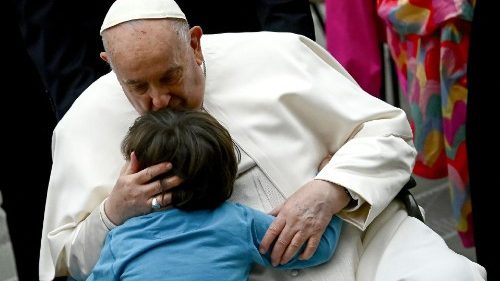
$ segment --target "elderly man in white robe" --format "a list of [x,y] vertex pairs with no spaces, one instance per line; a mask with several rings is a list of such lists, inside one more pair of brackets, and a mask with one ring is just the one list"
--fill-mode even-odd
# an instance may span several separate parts
[[[200,27],[189,28],[186,18],[173,0],[117,0],[110,9],[102,25],[101,33],[106,52],[101,54],[114,70],[93,83],[77,100],[55,129],[53,136],[53,164],[47,197],[40,256],[40,280],[50,280],[57,276],[71,276],[78,280],[85,280],[97,260],[107,232],[128,218],[152,211],[152,203],[167,207],[170,201],[169,189],[178,185],[181,179],[173,177],[165,181],[150,181],[171,168],[167,162],[139,171],[133,159],[127,165],[120,153],[120,141],[135,118],[141,113],[165,107],[182,107],[206,111],[227,127],[242,153],[233,200],[276,215],[276,219],[262,242],[262,251],[271,251],[274,262],[284,263],[304,245],[303,259],[310,256],[332,215],[339,214],[346,222],[336,254],[327,264],[306,270],[282,271],[255,267],[249,280],[484,280],[486,274],[481,266],[451,251],[440,237],[419,220],[408,216],[402,204],[393,199],[410,177],[415,158],[411,130],[404,112],[365,93],[329,53],[310,39],[294,34],[268,32],[203,35]],[[333,156],[318,173],[318,165],[328,154]]]

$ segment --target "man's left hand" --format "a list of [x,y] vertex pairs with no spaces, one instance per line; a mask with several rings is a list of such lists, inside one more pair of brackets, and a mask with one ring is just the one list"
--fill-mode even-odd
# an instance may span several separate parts
[[268,229],[261,243],[259,250],[262,254],[266,253],[274,241],[276,241],[271,254],[271,261],[274,266],[287,263],[294,257],[306,241],[307,244],[299,258],[303,260],[307,260],[315,253],[324,232],[332,217],[346,207],[350,199],[342,187],[326,181],[318,180],[313,180],[303,186],[296,192],[282,205],[275,209],[270,213],[277,217]]

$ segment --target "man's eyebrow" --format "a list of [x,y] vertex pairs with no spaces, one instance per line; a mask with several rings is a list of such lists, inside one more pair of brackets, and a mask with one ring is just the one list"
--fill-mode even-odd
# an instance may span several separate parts
[[141,81],[131,79],[127,79],[122,82],[128,85],[132,85],[141,83],[139,82]]
[[[163,78],[172,76],[177,74],[180,72],[182,72],[183,68],[182,66],[177,65],[166,70],[161,76]],[[128,85],[140,84],[143,81],[131,79],[126,79],[122,82]]]
[[165,77],[174,76],[180,73],[182,73],[183,69],[183,67],[178,65],[173,67],[172,67],[168,69],[163,73],[162,77]]

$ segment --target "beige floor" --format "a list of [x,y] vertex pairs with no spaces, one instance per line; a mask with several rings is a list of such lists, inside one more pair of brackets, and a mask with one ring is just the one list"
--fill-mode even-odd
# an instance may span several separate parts
[[446,179],[438,180],[429,180],[417,177],[416,176],[417,185],[412,191],[419,205],[423,207],[426,213],[426,224],[439,234],[446,242],[448,246],[456,252],[465,256],[474,261],[476,261],[475,247],[465,248],[462,243],[455,228],[455,221],[452,215],[452,211],[448,183]]

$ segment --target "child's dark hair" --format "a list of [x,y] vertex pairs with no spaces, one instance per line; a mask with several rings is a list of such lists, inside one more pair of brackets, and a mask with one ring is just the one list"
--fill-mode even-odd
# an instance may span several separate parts
[[150,112],[138,118],[130,128],[122,143],[121,150],[126,159],[130,160],[130,155],[134,150],[141,169],[166,161],[172,163],[172,170],[152,180],[176,175],[184,179],[183,183],[173,190],[172,205],[183,210],[212,209],[223,203],[232,193],[237,170],[238,161],[234,149],[234,144],[228,131],[214,118],[203,111],[163,109],[155,112]]

